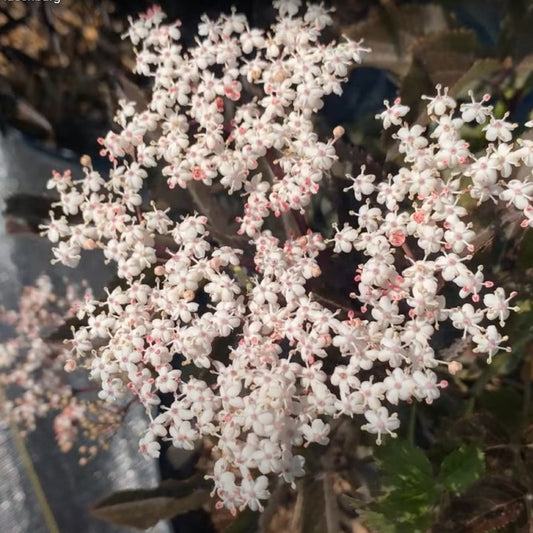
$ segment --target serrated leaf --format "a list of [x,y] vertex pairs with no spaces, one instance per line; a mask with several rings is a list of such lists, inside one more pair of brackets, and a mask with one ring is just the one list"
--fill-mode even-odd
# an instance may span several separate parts
[[393,440],[376,450],[376,457],[379,467],[382,483],[385,491],[372,505],[371,510],[383,516],[396,526],[395,533],[407,533],[424,532],[431,523],[431,513],[438,494],[432,471],[431,463],[422,450],[403,441]]
[[119,491],[107,497],[95,504],[91,510],[92,516],[119,526],[128,527],[141,530],[152,527],[161,520],[165,520],[201,507],[209,498],[209,493],[202,478],[198,477],[190,480],[178,481],[172,480],[162,483],[159,487],[152,489],[143,489]]
[[443,485],[449,490],[455,494],[462,494],[468,487],[482,476],[485,470],[484,454],[480,448],[474,445],[470,445],[461,448],[453,452],[443,459],[439,477]]
[[384,481],[385,485],[397,486],[404,483],[415,484],[426,484],[433,479],[431,463],[422,450],[398,439],[392,439],[376,450],[376,456]]
[[435,484],[429,485],[402,486],[387,493],[378,499],[371,509],[387,517],[392,521],[399,524],[409,524],[413,527],[417,526],[423,529],[425,524],[430,520],[431,512],[433,506],[437,495]]

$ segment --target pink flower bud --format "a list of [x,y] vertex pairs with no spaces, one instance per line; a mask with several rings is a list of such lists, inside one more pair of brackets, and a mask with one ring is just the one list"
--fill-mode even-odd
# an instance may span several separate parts
[[343,136],[345,132],[345,131],[344,127],[340,126],[336,126],[333,130],[333,135],[335,139],[337,139]]
[[69,373],[74,371],[77,367],[77,364],[75,360],[73,359],[68,359],[65,364],[64,366],[64,370]]

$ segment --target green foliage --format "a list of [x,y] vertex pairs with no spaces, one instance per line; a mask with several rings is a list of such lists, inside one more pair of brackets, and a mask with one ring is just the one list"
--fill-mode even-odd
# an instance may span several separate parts
[[483,475],[485,468],[484,455],[480,448],[473,445],[469,445],[461,448],[448,455],[442,462],[440,471],[439,478],[443,486],[454,494],[461,494],[473,483]]
[[390,522],[388,520],[384,515],[379,512],[372,511],[367,509],[364,509],[359,513],[364,523],[372,532],[381,533],[398,533],[397,525]]
[[425,453],[421,449],[401,440],[393,439],[376,451],[376,458],[381,476],[381,485],[384,491],[369,508],[362,511],[361,515],[364,522],[375,533],[424,533],[433,524],[440,503],[451,494],[460,494],[483,475],[485,467],[483,451],[475,445],[464,446],[447,455],[441,462],[438,475],[434,473],[433,466]]
[[387,443],[376,450],[376,458],[382,473],[384,486],[395,485],[399,482],[407,485],[412,484],[418,484],[421,482],[432,478],[432,466],[424,452],[419,448],[415,447],[404,441],[391,439]]

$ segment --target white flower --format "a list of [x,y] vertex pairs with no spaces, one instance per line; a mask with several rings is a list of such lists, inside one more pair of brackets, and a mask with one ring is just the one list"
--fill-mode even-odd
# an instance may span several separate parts
[[437,95],[433,97],[422,96],[423,99],[430,100],[427,106],[428,114],[431,115],[435,115],[439,116],[443,115],[449,111],[453,111],[456,107],[456,103],[454,99],[448,95],[448,88],[445,87],[442,95],[441,92],[442,87],[439,83],[436,87],[437,91]]
[[395,368],[391,374],[384,379],[384,384],[387,390],[386,395],[385,394],[387,400],[394,405],[398,405],[399,401],[405,401],[409,399],[413,393],[415,385],[411,377],[405,374],[403,370],[399,368]]
[[471,122],[475,120],[478,124],[483,124],[492,112],[492,106],[488,106],[484,104],[491,98],[488,94],[484,95],[481,102],[477,102],[474,98],[473,92],[470,89],[469,94],[471,98],[471,103],[465,103],[461,104],[460,108],[462,115],[462,119],[466,122]]
[[333,251],[336,253],[344,252],[345,253],[349,253],[352,249],[353,244],[358,236],[358,232],[353,228],[346,223],[345,226],[340,230],[336,227],[336,233],[334,237],[335,246]]
[[507,340],[507,337],[502,337],[499,333],[494,325],[489,325],[485,331],[481,331],[477,334],[473,336],[473,342],[477,345],[473,351],[475,352],[488,353],[488,360],[490,363],[493,357],[499,350],[510,351],[510,348],[501,347],[501,344]]
[[54,262],[60,262],[65,265],[73,268],[77,267],[81,258],[79,246],[76,245],[71,242],[60,241],[57,247],[52,249],[55,258]]
[[368,410],[363,413],[368,422],[362,426],[362,428],[372,434],[377,434],[377,444],[381,444],[383,434],[387,433],[393,437],[397,437],[394,431],[398,428],[400,424],[397,413],[389,414],[388,410],[384,407],[380,407],[375,410]]
[[380,114],[376,115],[376,118],[382,120],[384,129],[388,129],[392,125],[399,126],[402,122],[402,118],[409,112],[409,107],[401,104],[401,99],[397,98],[394,102],[393,106],[390,106],[388,101],[386,99],[384,103],[386,109]]
[[512,292],[509,297],[505,298],[505,292],[503,288],[499,287],[492,293],[486,294],[483,299],[483,303],[487,308],[487,318],[490,320],[494,320],[498,317],[502,328],[505,323],[505,321],[509,316],[511,311],[519,311],[518,307],[512,307],[507,304],[517,294]]
[[499,195],[502,200],[514,205],[517,209],[522,210],[526,209],[533,197],[533,182],[526,182],[514,179],[507,183],[503,191]]
[[305,424],[301,426],[301,430],[307,442],[311,443],[315,442],[322,445],[326,445],[329,443],[329,439],[328,435],[330,430],[330,426],[319,419],[315,419],[311,425]]
[[363,196],[368,196],[374,192],[375,188],[373,184],[376,176],[369,174],[365,174],[366,167],[361,165],[361,171],[359,175],[355,178],[348,174],[347,173],[346,178],[353,181],[352,185],[343,189],[344,193],[349,190],[353,190],[355,199],[361,201]]
[[458,329],[463,329],[463,339],[467,333],[474,335],[478,333],[481,329],[479,325],[484,316],[482,310],[476,310],[471,304],[467,303],[461,307],[451,311],[450,316],[454,327]]
[[426,403],[430,404],[440,396],[439,383],[437,383],[437,375],[433,372],[429,370],[425,371],[425,372],[418,370],[413,372],[412,377],[415,384],[414,394],[418,399],[427,401]]
[[486,131],[485,137],[488,141],[492,142],[498,140],[506,143],[512,141],[512,131],[519,125],[512,123],[503,120],[508,116],[507,112],[502,119],[496,119],[492,117],[488,125],[483,128],[483,131]]
[[243,479],[241,487],[241,494],[246,504],[252,511],[263,510],[260,500],[265,500],[269,498],[270,494],[268,488],[269,482],[267,476],[260,476],[254,480],[255,479],[250,478]]

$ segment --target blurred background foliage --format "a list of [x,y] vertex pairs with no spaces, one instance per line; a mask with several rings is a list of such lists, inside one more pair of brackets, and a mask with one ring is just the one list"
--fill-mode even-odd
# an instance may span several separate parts
[[[456,376],[444,376],[451,384],[434,406],[412,404],[401,408],[402,436],[378,448],[358,430],[358,423],[347,420],[332,421],[332,440],[327,449],[310,447],[305,452],[309,472],[294,491],[280,483],[262,516],[248,511],[235,518],[209,504],[199,473],[208,460],[201,447],[188,455],[169,449],[161,459],[162,486],[114,495],[94,505],[93,515],[123,526],[142,528],[172,516],[175,531],[337,533],[411,533],[431,531],[439,533],[529,532],[533,530],[533,414],[532,410],[533,352],[533,231],[521,231],[517,218],[488,206],[476,212],[479,251],[473,261],[485,265],[486,276],[508,289],[519,291],[519,310],[505,328],[514,351],[498,355],[490,366],[473,354],[470,345],[445,329],[435,341],[445,359],[456,358],[465,366]],[[521,123],[529,120],[533,102],[533,2],[529,0],[453,0],[417,1],[332,0],[337,17],[328,37],[362,39],[372,50],[362,67],[353,70],[342,97],[330,96],[316,126],[321,133],[341,123],[346,130],[332,178],[316,198],[307,216],[310,227],[327,235],[332,221],[343,222],[357,205],[342,195],[345,173],[364,165],[380,177],[398,168],[398,154],[392,138],[382,134],[374,115],[382,108],[382,101],[399,95],[411,108],[409,119],[427,123],[421,95],[432,93],[437,82],[448,87],[457,100],[468,99],[467,92],[490,93],[497,114]],[[129,43],[120,38],[128,26],[127,18],[150,7],[146,1],[62,0],[59,5],[48,2],[1,2],[0,7],[0,128],[16,128],[43,151],[95,156],[99,150],[95,140],[113,127],[112,119],[118,98],[146,101],[151,82],[130,73],[135,60]],[[216,15],[234,5],[256,26],[265,26],[273,17],[268,1],[177,2],[168,0],[160,2],[170,19],[181,18],[185,43],[191,43],[201,13]],[[6,207],[11,232],[34,231],[48,211],[50,199],[28,196],[11,198]],[[337,285],[327,287],[327,295],[340,299],[351,279],[352,265],[337,264],[334,257],[325,257],[338,267]],[[232,221],[231,206],[220,204],[204,191],[195,190],[192,202],[207,202],[226,226]],[[183,202],[190,206],[190,198],[171,196],[155,176],[151,188],[158,201],[179,209]],[[464,136],[474,147],[482,145],[481,129],[465,128]]]

